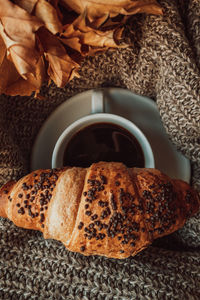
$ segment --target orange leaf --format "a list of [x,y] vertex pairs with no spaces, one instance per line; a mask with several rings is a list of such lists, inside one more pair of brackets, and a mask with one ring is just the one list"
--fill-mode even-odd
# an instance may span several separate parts
[[41,44],[43,48],[45,57],[48,62],[48,74],[58,87],[64,87],[66,83],[70,80],[75,76],[78,76],[77,69],[78,71],[79,65],[79,64],[72,60],[72,58],[67,54],[66,50],[59,40],[58,41],[57,37],[52,34],[46,29],[43,27],[38,30],[38,36]]
[[1,37],[0,35],[0,67],[2,63],[6,54],[6,47],[2,38]]
[[122,35],[124,24],[129,17],[134,14],[139,13],[162,14],[162,10],[156,0],[11,0],[0,0],[0,74],[1,78],[0,87],[0,93],[4,93],[12,95],[29,95],[34,91],[38,92],[43,82],[47,79],[53,80],[58,87],[64,87],[67,82],[76,76],[83,56],[88,55],[93,55],[98,52],[107,50],[108,48],[127,47],[122,42]]
[[35,8],[35,14],[38,18],[44,22],[45,26],[48,30],[54,34],[59,33],[57,32],[62,32],[62,25],[58,17],[56,9],[49,3],[45,0],[38,0],[36,5]]
[[38,0],[15,0],[14,2],[20,7],[27,11],[29,14],[33,14],[32,13]]
[[43,82],[45,78],[44,67],[42,57],[38,62],[36,68],[36,77],[35,77],[31,74],[28,75],[26,80],[22,78],[18,72],[17,71],[13,63],[4,56],[4,58],[0,67],[0,79],[1,77],[0,86],[0,93],[2,93],[7,94],[12,96],[19,95],[23,96],[27,95],[31,95],[33,91],[38,93],[40,89]]
[[87,17],[91,23],[93,22],[99,26],[105,22],[108,17],[114,17],[119,14],[126,15],[132,15],[138,13],[161,14],[162,14],[162,10],[160,6],[156,0],[83,0],[62,0],[62,2],[66,4],[79,14],[83,13],[85,10],[87,13]]
[[[57,11],[50,3],[45,0],[15,0],[16,4],[27,11],[31,14],[34,15],[43,22],[46,28],[50,31],[55,34],[62,31],[62,25],[58,17]],[[56,5],[55,0],[54,3]]]
[[[91,27],[86,25],[85,13],[83,13],[71,24],[67,24],[64,28],[63,34],[61,35],[61,39],[63,43],[75,50],[80,52],[83,56],[86,55],[90,55],[96,52],[100,51],[105,50],[111,47],[114,48],[119,47],[119,46],[114,39],[114,30],[101,31],[96,29],[91,28]],[[123,29],[118,30],[118,39],[120,39],[120,34]],[[95,46],[95,51],[91,49]],[[89,47],[84,47],[86,45]]]
[[21,76],[25,79],[27,78],[28,74],[36,75],[36,65],[40,58],[40,54],[36,47],[36,39],[35,32],[44,24],[37,18],[30,15],[24,10],[16,5],[7,0],[0,0],[0,34],[3,39],[7,49],[7,55],[9,59],[13,62],[17,70]]
[[[13,31],[10,27],[10,23],[4,28],[1,22],[0,25],[0,79],[1,77],[0,86],[0,93],[3,93],[11,95],[30,95],[34,91],[39,91],[43,82],[45,79],[45,68],[43,60],[34,48],[28,48],[23,46],[24,39],[23,34],[15,27]],[[7,15],[2,18],[3,13],[3,9],[1,6],[0,11],[1,20],[5,23],[2,23],[5,25],[9,17],[10,11],[7,11]],[[30,46],[35,46],[35,42],[30,39]],[[15,36],[13,41],[8,35],[12,36],[12,33]],[[18,15],[16,12],[16,18]],[[12,16],[11,20],[14,18]],[[31,56],[32,62],[30,59]]]

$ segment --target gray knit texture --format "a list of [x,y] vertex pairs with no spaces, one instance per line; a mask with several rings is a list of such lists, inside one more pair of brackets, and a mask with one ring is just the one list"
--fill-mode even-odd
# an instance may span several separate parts
[[[45,100],[38,100],[31,97],[9,97],[4,95],[0,95],[0,185],[11,179],[18,179],[29,172],[31,150],[36,136],[46,119],[56,107],[70,97],[80,92],[96,87],[121,87],[151,98],[157,102],[162,121],[171,140],[177,149],[187,156],[192,161],[192,179],[191,183],[200,193],[200,0],[160,0],[164,12],[164,16],[138,15],[132,17],[126,27],[125,36],[126,40],[132,44],[129,48],[115,50],[84,60],[80,72],[81,77],[72,81],[63,89],[59,89],[53,84],[48,87],[44,86],[42,90]],[[134,257],[123,260],[110,259],[94,256],[88,257],[67,251],[63,245],[57,241],[49,240],[44,240],[41,233],[29,230],[18,228],[6,219],[0,218],[0,299],[43,299],[90,300],[94,299],[147,300],[157,299],[200,300],[200,214],[196,214],[181,230],[157,241],[151,246]]]

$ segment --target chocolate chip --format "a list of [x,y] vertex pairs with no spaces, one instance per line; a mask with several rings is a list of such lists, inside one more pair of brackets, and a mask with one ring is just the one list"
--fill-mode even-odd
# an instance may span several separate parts
[[90,184],[92,186],[96,185],[95,184],[95,180],[89,179],[88,178],[87,183]]
[[84,213],[88,216],[91,216],[92,212],[88,210]]
[[81,230],[83,228],[84,224],[83,222],[80,222],[78,226],[78,229]]
[[22,206],[18,211],[18,213],[23,215],[25,212],[24,208]]
[[101,240],[105,238],[106,235],[103,233],[101,233],[100,232],[99,237]]
[[93,222],[98,226],[102,223],[101,222],[97,220],[98,221]]
[[98,217],[97,213],[96,215],[95,213],[92,217],[91,215],[91,220],[96,220]]
[[113,210],[117,210],[117,204],[115,200],[114,194],[111,194],[110,200],[111,202],[111,206]]
[[100,207],[104,207],[104,203],[101,199],[98,203],[98,204]]
[[42,212],[40,215],[40,221],[41,223],[44,222],[45,218],[44,214]]
[[84,252],[86,248],[84,247],[86,246],[81,246],[80,249],[81,252]]
[[104,175],[100,175],[100,177],[102,184],[107,184],[107,179]]

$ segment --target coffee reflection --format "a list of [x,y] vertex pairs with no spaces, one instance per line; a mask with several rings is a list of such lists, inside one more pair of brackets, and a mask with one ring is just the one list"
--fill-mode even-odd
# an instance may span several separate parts
[[115,124],[107,123],[95,123],[84,128],[80,130],[71,138],[66,147],[64,154],[63,165],[67,166],[89,167],[92,163],[100,161],[105,161],[109,162],[111,161],[122,162],[128,167],[144,167],[144,157],[142,149],[136,138],[128,131],[120,126]]

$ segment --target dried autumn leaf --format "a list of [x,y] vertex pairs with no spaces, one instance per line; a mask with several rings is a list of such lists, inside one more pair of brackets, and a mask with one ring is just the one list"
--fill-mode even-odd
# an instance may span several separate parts
[[31,74],[28,75],[26,80],[22,78],[11,61],[7,59],[7,50],[2,38],[0,36],[0,79],[1,77],[0,86],[0,93],[2,93],[7,94],[12,96],[19,95],[25,96],[26,95],[31,95],[33,91],[39,92],[41,86],[45,79],[45,71],[43,59],[41,57],[39,60],[36,67],[36,77]]
[[30,15],[24,10],[9,1],[0,0],[0,34],[6,48],[6,52],[2,61],[0,73],[2,74],[0,88],[1,92],[12,95],[30,95],[32,91],[38,91],[40,88],[45,77],[45,65],[40,53],[36,48],[36,39],[35,32],[39,27],[43,26],[43,23],[35,17]]
[[54,34],[55,34],[62,31],[62,25],[58,17],[56,9],[50,4],[44,0],[38,0],[38,1],[35,7],[35,15],[44,22],[45,26],[48,30]]
[[2,38],[1,37],[0,35],[0,68],[6,54],[6,50],[7,52],[5,44]]
[[126,15],[131,15],[139,13],[162,14],[162,10],[160,6],[156,0],[83,0],[62,0],[61,2],[65,4],[70,7],[79,14],[82,14],[85,10],[87,13],[87,17],[92,24],[98,27],[105,22],[108,17],[114,17],[119,14]]
[[[119,46],[114,39],[114,30],[101,31],[96,29],[91,28],[91,27],[86,25],[86,17],[84,12],[76,19],[75,19],[73,23],[65,25],[63,33],[61,37],[62,42],[71,48],[79,52],[83,55],[90,55],[96,52],[108,49],[109,48],[115,48]],[[123,28],[118,28],[116,35],[117,38],[120,39],[122,32]]]
[[37,2],[37,0],[14,0],[14,3],[18,5],[20,7],[24,9],[30,14],[32,14],[32,13]]
[[49,64],[48,65],[48,74],[58,87],[64,87],[65,84],[75,76],[79,76],[78,75],[77,71],[80,65],[71,58],[67,53],[65,48],[57,38],[57,37],[52,34],[46,29],[43,27],[38,30],[38,36],[41,44],[43,48],[45,57]]
[[62,23],[63,15],[60,10],[59,5],[59,1],[61,0],[49,0],[48,2],[56,9],[57,15],[60,21],[61,21]]
[[45,79],[44,67],[44,63],[41,57],[39,61],[38,62],[36,68],[36,76],[31,75],[33,74],[28,74],[27,78],[26,80],[22,78],[11,61],[7,59],[6,54],[3,59],[2,63],[0,66],[0,79],[1,77],[0,86],[0,93],[2,93],[7,94],[12,96],[19,95],[23,96],[27,95],[31,95],[33,91],[38,92],[40,91],[41,86]]
[[31,14],[34,15],[43,22],[45,26],[48,30],[54,34],[55,34],[62,31],[62,25],[58,17],[57,11],[50,3],[45,0],[16,0],[15,3],[19,6],[24,9]]
[[4,93],[12,95],[29,95],[34,91],[39,92],[42,84],[47,78],[53,80],[58,87],[64,87],[66,83],[74,77],[78,75],[77,71],[80,66],[80,62],[83,56],[95,54],[100,51],[104,51],[109,48],[113,48],[127,46],[120,43],[125,22],[131,15],[144,12],[148,13],[161,14],[161,9],[156,0],[67,0],[0,0],[0,74],[1,78],[0,87],[0,93]]
[[[13,62],[17,70],[22,77],[26,79],[28,74],[33,74],[35,77],[37,63],[40,57],[40,53],[36,48],[36,41],[35,32],[44,24],[35,17],[30,15],[24,10],[7,0],[0,0],[0,22],[1,20],[0,29],[0,34],[3,39],[5,44],[7,48],[7,55],[9,59]],[[17,26],[15,25],[17,21]]]

